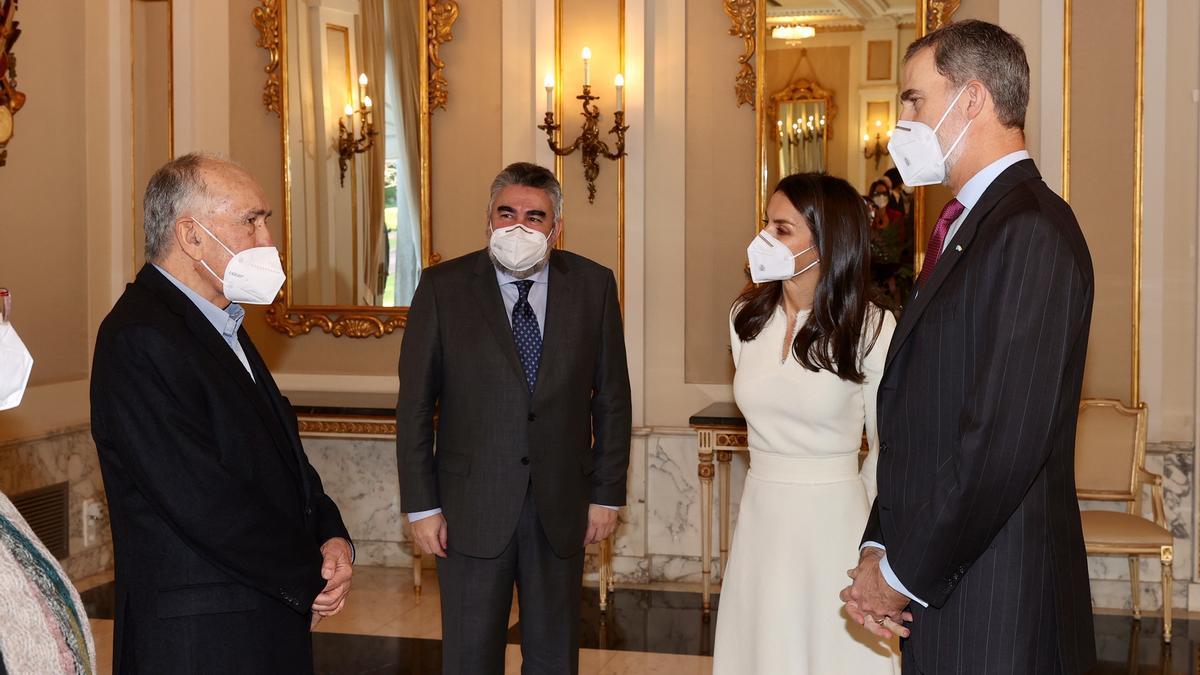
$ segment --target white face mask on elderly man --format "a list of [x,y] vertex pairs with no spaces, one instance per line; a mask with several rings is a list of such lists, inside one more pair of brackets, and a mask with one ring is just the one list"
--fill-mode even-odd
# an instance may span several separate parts
[[27,385],[33,364],[32,356],[8,321],[11,298],[4,289],[0,289],[0,304],[0,343],[0,411],[14,408],[20,404]]
[[538,264],[545,258],[549,250],[549,237],[520,224],[515,225],[499,229],[492,228],[489,244],[490,252],[497,262],[508,270],[517,273],[526,271]]
[[252,247],[235,254],[202,223],[192,220],[232,256],[226,267],[223,277],[219,276],[203,260],[199,261],[212,275],[222,281],[224,296],[232,302],[247,304],[265,305],[272,303],[286,279],[280,260],[279,251],[274,247]]
[[968,122],[948,150],[943,153],[936,134],[966,89],[964,86],[956,95],[943,114],[936,127],[932,128],[920,122],[905,120],[897,123],[887,147],[906,187],[910,186],[914,187],[940,184],[945,181],[947,174],[946,160],[952,154],[967,132],[973,120]]

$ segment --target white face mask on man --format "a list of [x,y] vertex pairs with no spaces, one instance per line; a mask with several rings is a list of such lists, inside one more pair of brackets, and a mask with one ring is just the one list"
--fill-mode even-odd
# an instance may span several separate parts
[[33,358],[8,320],[11,306],[11,299],[7,292],[0,288],[0,303],[4,303],[0,308],[0,410],[12,409],[19,405],[23,397],[33,365]]
[[212,275],[222,281],[225,297],[232,302],[247,304],[267,305],[273,302],[284,282],[286,277],[281,265],[279,251],[274,247],[254,247],[235,253],[200,222],[191,219],[232,256],[225,269],[223,277],[217,275],[205,261],[199,261]]
[[901,176],[905,185],[914,187],[940,184],[945,181],[947,174],[947,158],[952,154],[964,137],[973,120],[969,120],[950,147],[944,154],[937,137],[937,132],[965,91],[966,87],[962,87],[956,95],[934,129],[920,122],[908,120],[897,123],[891,139],[888,144],[888,149]]
[[817,247],[813,245],[795,254],[791,253],[790,249],[764,229],[752,241],[747,248],[747,255],[752,279],[754,283],[762,283],[770,281],[786,281],[813,268],[820,262],[819,258],[796,272],[794,259]]
[[549,237],[529,228],[521,223],[499,229],[492,228],[489,243],[489,249],[494,259],[507,270],[518,273],[528,270],[544,260],[549,253]]

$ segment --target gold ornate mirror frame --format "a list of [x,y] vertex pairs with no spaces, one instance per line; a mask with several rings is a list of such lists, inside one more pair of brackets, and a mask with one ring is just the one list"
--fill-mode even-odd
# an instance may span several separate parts
[[[382,337],[406,326],[408,307],[373,307],[344,305],[293,305],[291,254],[292,240],[291,204],[292,194],[289,148],[286,0],[261,0],[252,13],[253,22],[260,34],[256,44],[268,52],[267,80],[264,86],[263,102],[268,111],[276,113],[281,121],[281,161],[283,185],[283,260],[288,279],[276,302],[267,309],[266,318],[269,325],[289,337],[304,335],[317,328],[335,337]],[[422,267],[438,262],[438,257],[432,250],[431,216],[431,115],[436,108],[445,109],[449,95],[449,85],[444,73],[445,63],[440,56],[440,46],[453,39],[452,28],[459,15],[459,4],[453,0],[422,0],[421,31],[424,42],[421,51],[427,56],[420,63],[420,185]]]
[[[732,24],[728,34],[744,41],[745,50],[738,60],[739,67],[734,84],[734,91],[738,106],[749,104],[756,112],[756,149],[757,167],[756,220],[761,218],[770,187],[767,183],[768,144],[764,142],[764,130],[768,112],[765,103],[764,79],[756,75],[764,70],[765,49],[758,49],[759,36],[766,35],[766,17],[765,0],[722,0],[723,7]],[[949,23],[961,4],[961,0],[916,0],[917,30],[918,38]],[[925,242],[924,221],[925,189],[917,188],[915,195],[915,241]],[[918,273],[922,255],[918,254],[915,269]]]

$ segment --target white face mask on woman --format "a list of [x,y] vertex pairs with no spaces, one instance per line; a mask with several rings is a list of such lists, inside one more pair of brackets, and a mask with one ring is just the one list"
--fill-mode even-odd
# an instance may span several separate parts
[[882,208],[887,206],[889,202],[888,196],[884,194],[875,194],[872,199],[873,203],[878,207]]
[[223,277],[218,275],[201,259],[201,264],[215,277],[222,281],[224,295],[230,302],[264,305],[272,303],[286,279],[280,260],[279,251],[274,247],[254,247],[235,253],[230,249],[206,227],[198,221],[191,219],[232,256],[225,269]]
[[888,150],[906,186],[922,186],[940,184],[945,181],[947,174],[947,158],[952,154],[967,132],[973,120],[968,122],[948,150],[943,153],[936,134],[967,87],[963,87],[956,95],[934,129],[920,122],[907,120],[897,123],[891,139],[888,144]]
[[793,255],[789,248],[764,229],[752,241],[747,248],[747,254],[752,280],[756,283],[763,283],[769,281],[784,281],[799,275],[816,266],[820,262],[819,258],[799,271],[795,270],[794,259],[814,249],[815,244]]
[[549,252],[549,237],[529,228],[522,224],[514,225],[499,229],[492,228],[489,244],[489,249],[493,258],[502,266],[511,272],[518,273],[528,270],[544,260]]

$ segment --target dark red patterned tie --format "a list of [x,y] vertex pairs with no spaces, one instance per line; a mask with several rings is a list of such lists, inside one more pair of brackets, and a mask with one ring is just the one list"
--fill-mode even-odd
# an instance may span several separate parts
[[941,255],[945,238],[951,225],[963,212],[966,208],[956,199],[952,199],[943,209],[936,223],[935,228],[928,243],[924,259],[924,263],[917,282],[918,287],[922,287],[933,271]]

